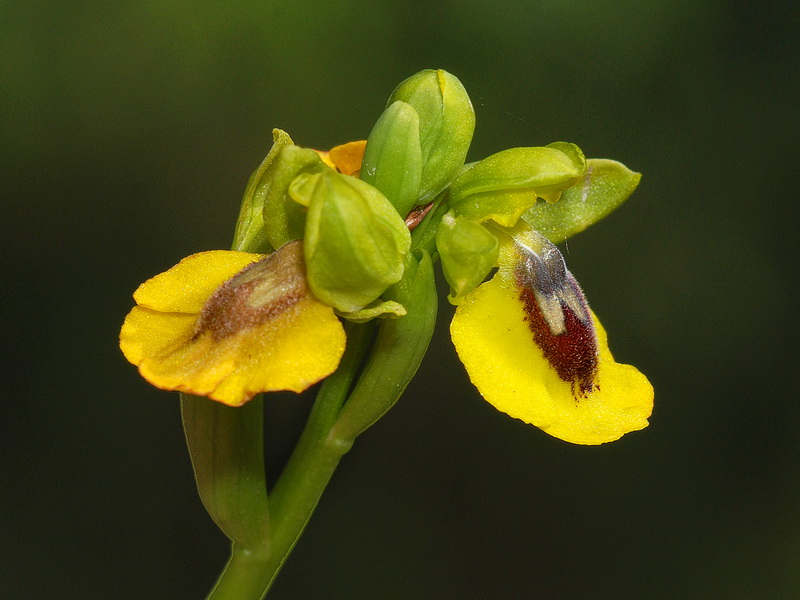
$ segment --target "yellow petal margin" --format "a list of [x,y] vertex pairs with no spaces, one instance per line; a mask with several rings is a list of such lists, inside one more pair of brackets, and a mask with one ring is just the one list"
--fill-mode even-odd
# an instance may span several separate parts
[[309,293],[287,308],[259,323],[244,327],[223,336],[196,327],[204,304],[220,286],[246,266],[261,259],[263,255],[226,251],[212,251],[190,256],[168,271],[145,282],[134,295],[138,305],[127,315],[120,334],[120,346],[127,359],[138,367],[142,376],[156,387],[206,396],[231,406],[239,406],[260,392],[284,390],[303,391],[336,370],[345,346],[345,335],[341,324],[331,308],[318,301]]
[[546,359],[542,351],[534,342],[517,291],[499,275],[472,291],[457,309],[451,325],[451,335],[458,354],[474,384],[486,400],[499,410],[540,428],[552,436],[577,444],[599,444],[616,440],[626,433],[646,427],[652,410],[654,393],[648,379],[634,367],[615,362],[608,347],[606,334],[596,317],[592,314],[598,338],[599,358],[594,390],[576,399],[570,382],[562,380]]
[[138,306],[165,312],[199,313],[206,301],[219,286],[246,266],[264,257],[264,255],[243,252],[218,250],[202,252],[188,256],[166,272],[157,275],[143,283],[134,293],[134,299]]

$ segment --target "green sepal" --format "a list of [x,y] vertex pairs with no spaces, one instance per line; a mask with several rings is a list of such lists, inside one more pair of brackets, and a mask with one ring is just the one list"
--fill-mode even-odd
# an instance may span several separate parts
[[317,173],[329,169],[314,150],[290,144],[282,148],[274,162],[268,178],[263,182],[264,194],[263,217],[265,235],[274,248],[278,248],[288,241],[302,238],[305,227],[305,210],[289,197],[288,189],[293,180],[300,175]]
[[267,155],[257,169],[251,174],[244,193],[236,226],[233,245],[233,249],[252,248],[254,252],[268,253],[278,246],[273,246],[268,239],[264,226],[263,214],[265,201],[270,182],[274,172],[276,160],[283,148],[293,143],[290,137],[286,132],[279,129],[273,129],[273,144]]
[[[547,148],[551,148],[559,150],[569,157],[582,175],[586,169],[586,158],[582,151],[576,144],[561,141],[557,141],[546,145]],[[559,183],[554,186],[549,188],[544,186],[537,189],[537,195],[549,203],[554,203],[559,200],[562,192],[565,188],[563,184]]]
[[423,70],[400,83],[390,96],[387,107],[399,100],[408,103],[415,109],[419,117],[420,144],[422,151],[423,169],[418,204],[426,204],[449,185],[464,163],[473,135],[475,124],[474,109],[465,88],[455,76],[443,70]]
[[378,298],[387,287],[399,281],[402,276],[405,258],[410,246],[410,234],[403,220],[385,196],[372,186],[356,178],[327,169],[319,173],[300,178],[289,190],[295,201],[308,206],[304,240],[304,251],[309,287],[319,300],[345,313],[360,310]]
[[451,289],[448,299],[452,304],[460,304],[466,294],[482,283],[491,269],[497,265],[499,245],[497,237],[484,226],[471,220],[448,213],[443,217],[436,235],[436,243],[441,260],[443,273]]
[[[505,192],[522,189],[530,191],[549,200],[557,199],[557,193],[573,185],[583,173],[585,169],[585,160],[577,145],[558,142],[550,146],[513,148],[499,152],[480,161],[459,175],[454,181],[451,188],[450,199],[451,206],[460,214],[459,204],[472,195]],[[520,201],[524,196],[510,195],[507,213],[510,215],[519,211]],[[488,212],[495,215],[502,212],[503,199],[487,204]],[[476,215],[481,204],[477,201],[477,207],[470,208],[471,218],[481,221],[492,217]]]
[[423,169],[422,149],[420,143],[419,117],[415,109],[406,102],[396,101],[387,108],[378,119],[368,138],[359,178],[380,190],[395,207],[401,216],[405,216],[413,208],[419,195]]
[[337,315],[349,321],[356,323],[363,323],[378,318],[397,318],[405,316],[408,313],[403,305],[394,301],[376,301],[357,311],[344,313],[346,312],[335,311]]
[[523,215],[523,220],[556,245],[605,217],[617,208],[630,196],[637,186],[641,177],[640,173],[632,171],[619,162],[606,159],[588,159],[585,173],[577,183],[563,192],[559,201],[554,204],[538,203]]
[[525,212],[536,204],[538,194],[532,190],[528,189],[511,189],[473,194],[466,197],[453,207],[454,213],[461,217],[480,223],[491,220],[504,227],[513,227]]

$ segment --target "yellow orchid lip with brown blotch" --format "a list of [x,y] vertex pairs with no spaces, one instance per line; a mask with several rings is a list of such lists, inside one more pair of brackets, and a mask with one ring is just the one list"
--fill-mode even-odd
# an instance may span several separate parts
[[575,279],[567,269],[557,248],[534,231],[503,245],[500,254],[500,268],[495,276],[469,293],[457,309],[451,325],[451,335],[457,351],[473,383],[487,401],[503,412],[536,426],[553,436],[576,444],[599,444],[616,440],[626,433],[647,427],[653,404],[653,389],[647,378],[634,367],[616,362],[609,350],[605,330],[589,308]]
[[306,284],[301,241],[292,241],[269,255],[230,251],[208,251],[187,257],[174,267],[142,284],[133,295],[137,305],[127,316],[120,333],[120,346],[127,359],[138,367],[142,376],[156,387],[205,396],[231,406],[239,406],[261,392],[285,390],[300,392],[332,373],[337,367],[345,346],[344,330],[333,309],[314,298]]

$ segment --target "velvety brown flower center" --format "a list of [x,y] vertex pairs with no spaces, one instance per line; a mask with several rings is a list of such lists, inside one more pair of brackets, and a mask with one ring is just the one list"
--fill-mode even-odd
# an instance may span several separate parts
[[240,331],[254,327],[274,318],[294,305],[308,294],[303,258],[302,242],[293,240],[261,260],[250,264],[219,287],[206,302],[200,314],[195,331],[195,338],[208,331],[217,340],[223,339]]

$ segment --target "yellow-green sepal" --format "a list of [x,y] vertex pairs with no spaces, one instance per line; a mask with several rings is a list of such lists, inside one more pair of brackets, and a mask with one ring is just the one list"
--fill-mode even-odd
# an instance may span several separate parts
[[[461,214],[461,204],[474,195],[483,195],[473,199],[469,205],[464,205],[463,210],[470,212],[470,218],[481,221],[491,218],[497,220],[497,214],[521,214],[520,207],[527,201],[532,207],[538,196],[550,201],[558,200],[558,193],[574,184],[584,172],[586,164],[580,149],[573,144],[557,142],[549,146],[513,148],[496,153],[480,161],[461,173],[452,183],[449,202],[457,213]],[[528,194],[509,194],[515,190],[527,190]],[[488,200],[492,193],[499,196],[492,202]],[[480,214],[485,203],[486,215]],[[501,208],[507,203],[507,211]]]
[[406,102],[414,108],[419,118],[420,143],[422,151],[423,169],[418,204],[424,204],[430,201],[450,183],[463,165],[474,133],[475,121],[474,109],[465,88],[455,76],[443,70],[423,70],[400,83],[390,96],[387,107],[397,101]]
[[267,238],[274,248],[278,248],[288,241],[302,238],[305,227],[305,210],[290,198],[288,190],[291,183],[298,175],[317,173],[329,169],[314,150],[289,144],[280,150],[262,184],[264,197],[263,210],[264,231]]
[[286,132],[279,129],[273,129],[273,144],[267,155],[257,169],[253,172],[248,181],[242,201],[235,231],[233,249],[249,248],[251,252],[268,253],[279,246],[271,244],[265,231],[263,215],[266,197],[275,169],[278,156],[285,147],[292,144],[292,140]]
[[443,273],[451,289],[448,299],[452,304],[460,304],[466,294],[482,283],[492,268],[497,265],[499,245],[497,237],[484,226],[471,220],[448,213],[442,219],[436,234],[437,249],[442,262]]
[[553,243],[559,243],[597,222],[618,208],[632,193],[638,185],[641,175],[616,161],[605,159],[589,159],[583,176],[572,186],[562,192],[560,200],[554,204],[538,203],[523,214],[524,220]]
[[297,178],[288,191],[295,201],[308,207],[304,240],[304,253],[309,287],[318,299],[344,313],[357,312],[378,298],[387,287],[399,281],[402,276],[405,258],[410,246],[410,234],[402,219],[392,205],[380,191],[359,179],[327,170]]
[[[580,148],[575,144],[569,142],[557,141],[546,145],[547,148],[556,149],[568,156],[581,175],[586,171],[586,159],[584,154]],[[569,184],[559,183],[552,186],[541,186],[536,190],[539,197],[550,203],[554,203],[559,200],[562,192]]]
[[422,149],[420,143],[419,117],[416,111],[410,104],[398,100],[389,105],[379,118],[368,137],[359,178],[380,190],[395,207],[401,216],[405,216],[413,208],[419,195],[423,169]]
[[537,198],[537,193],[529,189],[509,189],[471,194],[453,206],[453,212],[460,217],[479,223],[491,220],[504,227],[513,228],[526,211],[536,204]]

